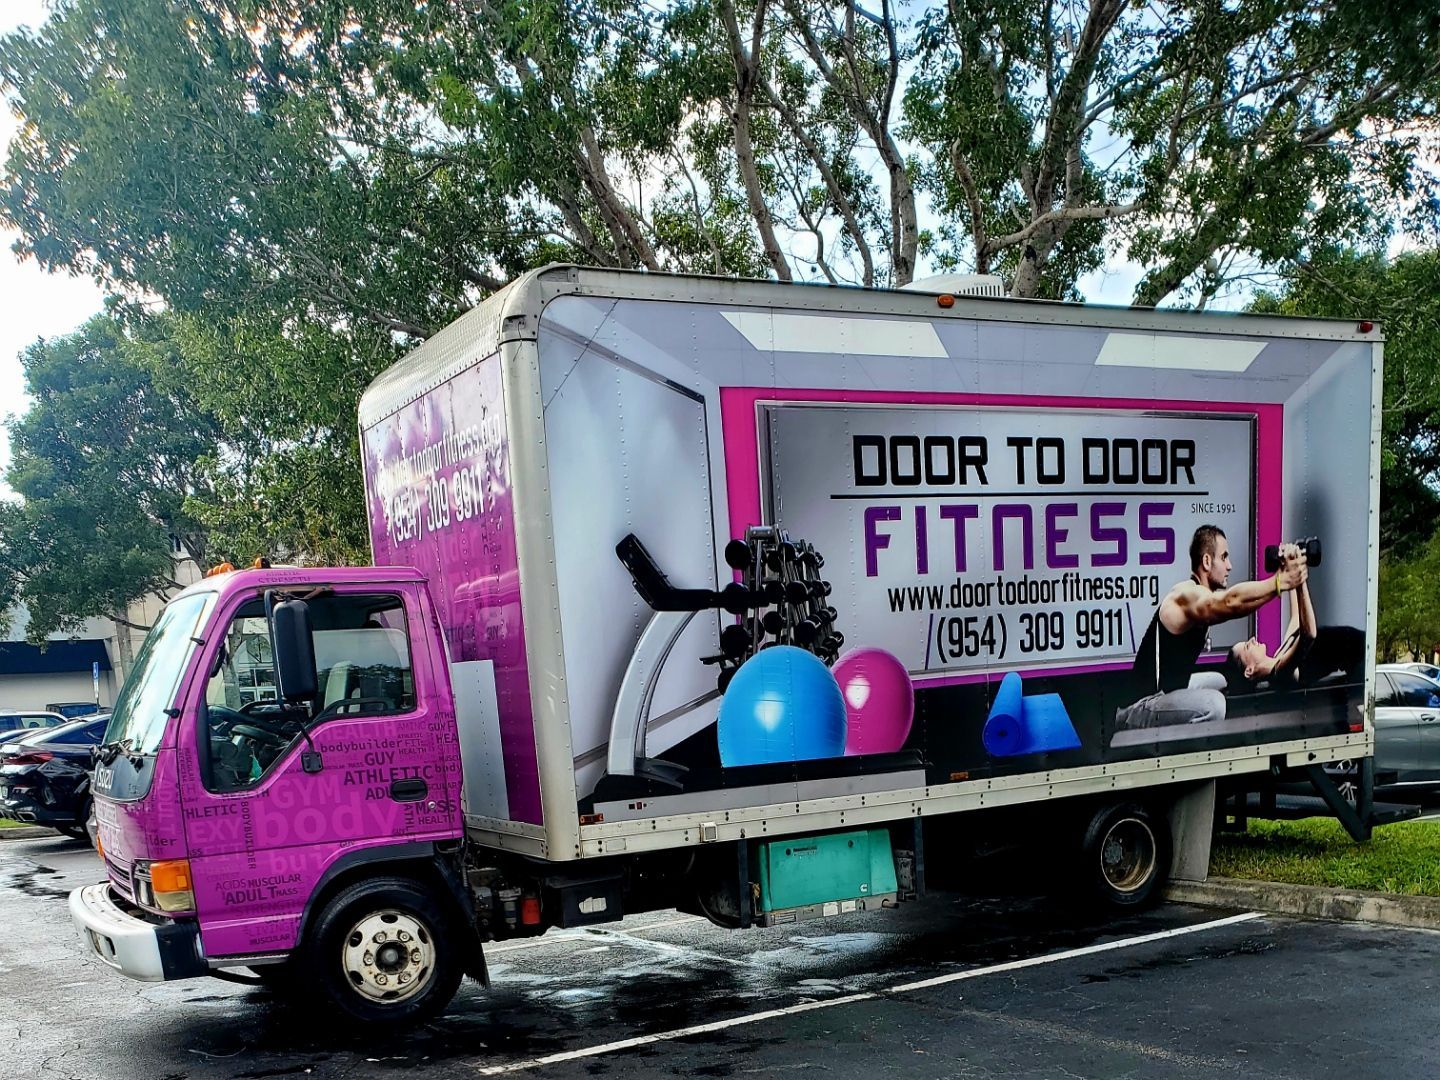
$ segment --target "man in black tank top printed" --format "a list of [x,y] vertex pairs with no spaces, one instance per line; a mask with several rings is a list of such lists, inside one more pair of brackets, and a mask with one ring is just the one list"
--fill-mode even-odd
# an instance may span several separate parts
[[1212,625],[1247,616],[1285,592],[1298,588],[1307,581],[1308,569],[1304,554],[1293,543],[1281,546],[1282,567],[1273,577],[1227,586],[1231,563],[1225,532],[1211,524],[1197,528],[1190,546],[1192,577],[1175,585],[1162,599],[1140,643],[1132,671],[1132,684],[1137,700],[1116,712],[1117,728],[1143,728],[1219,720],[1225,717],[1225,695],[1214,685],[1191,686],[1191,677]]

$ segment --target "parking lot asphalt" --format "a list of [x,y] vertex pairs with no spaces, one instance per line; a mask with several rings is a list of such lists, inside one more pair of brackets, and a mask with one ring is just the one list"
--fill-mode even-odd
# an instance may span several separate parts
[[1043,901],[932,896],[902,909],[748,932],[726,931],[680,913],[649,913],[618,924],[489,947],[492,988],[466,983],[446,1016],[413,1033],[376,1038],[328,1033],[314,1018],[260,990],[206,979],[155,986],[129,981],[85,955],[65,912],[67,890],[100,878],[100,865],[88,847],[58,837],[0,843],[0,979],[7,1001],[0,1013],[0,1077],[166,1080],[185,1078],[376,1077],[419,1071],[428,1077],[781,1076],[812,1072],[838,1077],[1213,1077],[1433,1077],[1439,1054],[1440,933],[1321,923],[1173,905],[1107,923],[1087,922]]

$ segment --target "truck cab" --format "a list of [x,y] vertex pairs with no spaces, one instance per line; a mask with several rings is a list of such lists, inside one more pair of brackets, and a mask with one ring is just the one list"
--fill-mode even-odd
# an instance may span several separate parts
[[[387,569],[245,570],[204,579],[170,601],[148,638],[118,701],[99,754],[94,786],[98,836],[108,880],[72,894],[71,913],[94,950],[111,965],[140,980],[174,979],[243,966],[274,977],[309,931],[326,922],[335,984],[350,983],[359,1006],[422,993],[447,966],[434,956],[438,931],[425,918],[462,918],[461,902],[410,913],[392,897],[380,906],[352,895],[356,881],[374,882],[381,863],[434,884],[431,895],[463,895],[446,887],[445,855],[462,837],[459,751],[443,641],[423,579],[414,570]],[[361,934],[367,947],[340,946]]]

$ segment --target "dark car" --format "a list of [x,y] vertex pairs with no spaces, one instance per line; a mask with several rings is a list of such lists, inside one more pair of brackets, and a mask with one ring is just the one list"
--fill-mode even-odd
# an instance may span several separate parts
[[0,746],[0,815],[29,824],[49,826],[78,839],[88,839],[86,824],[90,811],[90,784],[91,750],[101,742],[109,716],[102,717],[75,721]]

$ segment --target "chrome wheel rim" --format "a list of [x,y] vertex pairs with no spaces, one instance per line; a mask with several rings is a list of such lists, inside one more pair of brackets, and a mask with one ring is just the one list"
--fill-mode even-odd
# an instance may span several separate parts
[[410,913],[395,909],[384,909],[369,914],[355,923],[343,941],[341,961],[348,980],[359,993],[372,1001],[388,1003],[409,999],[419,993],[428,985],[434,970],[435,949],[432,935],[424,923]]

